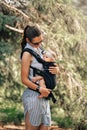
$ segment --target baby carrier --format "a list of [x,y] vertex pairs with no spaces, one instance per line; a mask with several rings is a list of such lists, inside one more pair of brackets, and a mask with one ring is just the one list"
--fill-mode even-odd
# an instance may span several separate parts
[[[43,70],[40,70],[32,66],[29,67],[33,69],[33,76],[35,76],[37,74],[43,77],[47,88],[53,90],[55,88],[56,84],[56,75],[55,74],[51,74],[48,69],[49,69],[50,66],[55,66],[54,63],[56,62],[48,62],[43,60],[39,55],[40,54],[38,54],[34,51],[32,49],[26,48],[22,51],[21,55],[21,59],[24,52],[28,52],[36,58],[38,62],[43,64]],[[48,99],[52,98],[52,100],[55,104],[56,100],[52,92],[49,93],[51,94],[47,95],[49,96],[45,98]]]

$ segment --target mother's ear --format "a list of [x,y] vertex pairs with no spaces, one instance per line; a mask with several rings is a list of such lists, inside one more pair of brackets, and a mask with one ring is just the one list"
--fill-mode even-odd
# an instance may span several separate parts
[[29,43],[30,42],[29,38],[26,38],[26,42]]

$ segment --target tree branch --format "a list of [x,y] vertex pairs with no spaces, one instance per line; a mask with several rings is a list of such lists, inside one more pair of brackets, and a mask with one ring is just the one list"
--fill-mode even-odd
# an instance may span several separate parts
[[[9,5],[4,2],[1,1],[0,3],[6,7],[10,10],[16,13],[17,13],[21,14],[24,18],[26,21],[31,19],[28,17],[30,16],[28,16],[20,10],[14,7]],[[16,14],[16,15],[17,15],[18,14]]]
[[5,27],[9,29],[17,32],[22,34],[23,32],[23,30],[17,29],[6,24]]

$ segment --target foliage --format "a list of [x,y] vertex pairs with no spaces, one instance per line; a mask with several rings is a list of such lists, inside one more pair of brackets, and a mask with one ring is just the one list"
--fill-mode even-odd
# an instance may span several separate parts
[[3,31],[1,30],[9,32],[9,31],[10,30],[6,29],[5,24],[10,24],[8,25],[14,26],[14,24],[16,21],[16,17],[14,16],[9,15],[5,14],[4,15],[1,11],[0,14],[0,31]]
[[70,117],[58,118],[60,117],[55,118],[57,117],[52,117],[54,121],[56,121],[59,127],[64,128],[72,128],[73,126],[73,121]]
[[[57,85],[55,90],[54,91],[56,97],[57,97],[58,101],[55,105],[51,103],[51,107],[53,120],[57,122],[58,124],[59,125],[68,128],[68,127],[79,128],[77,129],[84,127],[84,130],[86,129],[86,123],[82,123],[87,120],[86,114],[87,116],[87,107],[86,109],[87,101],[87,57],[86,59],[87,53],[87,49],[86,51],[87,45],[87,31],[86,27],[87,17],[82,14],[81,12],[77,11],[71,6],[70,1],[71,0],[47,0],[49,1],[42,0],[40,1],[30,0],[26,7],[26,10],[22,8],[21,10],[25,12],[31,19],[28,20],[31,20],[25,23],[25,19],[21,16],[12,13],[12,14],[5,11],[1,11],[4,13],[0,13],[0,36],[1,34],[0,41],[0,61],[1,59],[0,66],[0,99],[1,97],[0,102],[1,105],[0,110],[0,114],[6,112],[8,116],[5,116],[7,115],[2,116],[2,121],[4,116],[6,117],[6,123],[7,119],[11,121],[10,113],[12,116],[12,112],[15,119],[19,117],[18,112],[19,112],[22,118],[22,114],[18,108],[21,103],[21,97],[23,90],[24,90],[22,84],[21,86],[20,73],[20,54],[21,50],[19,44],[21,38],[19,34],[10,30],[5,27],[5,23],[15,27],[19,27],[19,29],[21,25],[22,28],[26,26],[26,24],[40,25],[40,28],[44,34],[44,43],[46,42],[47,43],[42,45],[47,49],[51,49],[56,52],[57,57],[57,61],[60,71],[60,75],[57,76]],[[8,108],[7,106],[7,112],[5,108],[4,110],[4,106],[3,102],[5,102],[8,106],[10,101],[12,107]],[[20,107],[21,111],[23,112],[22,108]],[[17,26],[17,22],[18,24],[20,26]],[[15,106],[12,104],[16,104]]]
[[52,117],[53,120],[56,121],[58,126],[62,128],[71,128],[73,130],[77,130],[75,129],[80,130],[86,130],[87,129],[87,125],[84,121],[80,120],[80,122],[76,121],[75,121],[70,117],[63,117],[65,118],[61,117],[59,117],[55,118],[57,117]]
[[[18,49],[17,49],[19,45],[17,41],[18,40],[20,35],[19,34],[12,31],[11,31],[5,27],[5,24],[9,24],[10,26],[14,26],[18,18],[9,14],[9,13],[5,11],[2,13],[0,13],[0,122],[2,121],[3,123],[12,122],[13,122],[17,124],[17,122],[20,124],[23,118],[23,113],[19,108],[17,111],[18,102],[22,107],[21,100],[21,95],[24,88],[21,84],[20,81],[20,77],[19,79],[20,72],[18,75],[16,71],[19,70],[19,66],[16,65],[18,64],[20,57],[20,50],[18,54]],[[15,62],[15,63],[13,66],[12,63]],[[18,59],[14,58],[17,57]],[[18,37],[17,39],[15,38]],[[13,105],[16,104],[15,106]],[[9,104],[10,103],[12,104]]]
[[23,119],[23,115],[24,117],[23,112],[20,111],[20,108],[18,111],[15,107],[7,108],[9,107],[1,109],[0,110],[1,114],[0,119],[4,125],[5,124],[8,122],[11,122],[12,124],[12,122],[17,125],[21,123]]

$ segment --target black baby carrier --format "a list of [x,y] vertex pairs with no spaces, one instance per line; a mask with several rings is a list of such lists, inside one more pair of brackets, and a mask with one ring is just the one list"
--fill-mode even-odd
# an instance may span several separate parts
[[[53,90],[55,88],[56,84],[56,75],[55,74],[51,74],[48,69],[49,69],[50,66],[55,66],[54,63],[55,62],[47,62],[42,59],[39,54],[38,54],[34,51],[32,49],[26,48],[22,51],[21,55],[21,59],[24,52],[28,52],[35,57],[38,62],[43,64],[43,70],[40,70],[32,66],[29,67],[33,69],[33,76],[35,76],[37,74],[43,77],[45,82],[46,87],[49,89]],[[47,95],[49,96],[45,98],[48,99],[52,98],[52,100],[55,104],[56,100],[52,92],[49,93],[51,94]]]

